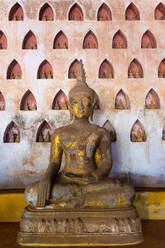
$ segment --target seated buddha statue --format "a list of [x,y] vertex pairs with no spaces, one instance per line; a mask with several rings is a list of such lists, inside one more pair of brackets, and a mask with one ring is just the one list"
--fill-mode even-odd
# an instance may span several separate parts
[[76,85],[69,91],[69,102],[68,106],[70,111],[72,121],[70,125],[56,129],[51,138],[51,148],[49,165],[43,177],[38,181],[26,187],[25,194],[25,198],[29,204],[24,210],[21,219],[19,232],[17,237],[17,241],[20,245],[33,246],[79,246],[94,246],[125,245],[141,243],[143,239],[141,228],[141,223],[134,206],[132,205],[135,195],[133,187],[117,180],[111,179],[108,176],[112,167],[111,140],[110,133],[104,128],[90,123],[88,118],[93,116],[93,112],[97,103],[95,92],[87,85],[84,71],[82,61],[80,61],[80,66]]
[[[76,85],[69,91],[69,108],[72,120],[72,124],[56,129],[51,138],[51,149],[49,165],[42,179],[28,186],[25,191],[25,198],[30,205],[35,208],[106,208],[128,206],[132,204],[135,195],[133,187],[129,185],[120,183],[119,181],[108,178],[108,176],[112,167],[112,162],[110,134],[105,128],[89,123],[89,117],[92,116],[95,106],[95,92],[87,85],[84,71],[82,61],[80,61],[80,67]],[[65,166],[63,170],[61,170],[62,156],[65,156]]]

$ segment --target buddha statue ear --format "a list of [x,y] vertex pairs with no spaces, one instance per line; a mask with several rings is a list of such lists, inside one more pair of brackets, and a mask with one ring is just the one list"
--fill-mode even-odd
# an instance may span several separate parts
[[68,108],[70,112],[70,121],[73,121],[74,117],[70,106],[70,103],[68,103]]
[[91,115],[90,117],[92,122],[93,122],[93,117],[96,104],[96,102],[94,101],[92,110]]

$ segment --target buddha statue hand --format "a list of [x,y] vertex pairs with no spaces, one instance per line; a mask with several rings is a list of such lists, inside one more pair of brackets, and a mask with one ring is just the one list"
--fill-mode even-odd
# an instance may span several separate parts
[[45,179],[41,179],[38,183],[38,197],[36,206],[39,207],[44,207],[46,205],[46,201],[49,199],[50,193],[51,184],[51,180],[47,178],[43,178]]

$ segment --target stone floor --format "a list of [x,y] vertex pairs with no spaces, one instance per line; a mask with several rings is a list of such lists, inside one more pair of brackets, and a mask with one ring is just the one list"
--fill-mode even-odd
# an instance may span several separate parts
[[[139,248],[165,248],[165,221],[143,221],[143,226],[144,238],[145,240],[143,244],[132,246],[130,247]],[[19,246],[15,243],[17,231],[18,229],[18,223],[0,223],[0,248],[18,248]]]

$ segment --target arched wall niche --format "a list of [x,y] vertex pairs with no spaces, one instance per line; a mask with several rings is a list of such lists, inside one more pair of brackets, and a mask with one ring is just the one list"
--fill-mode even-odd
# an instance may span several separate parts
[[51,128],[47,121],[45,119],[41,124],[38,129],[36,138],[36,142],[51,142]]
[[158,77],[161,78],[165,78],[165,58],[164,58],[159,65],[158,70]]
[[155,90],[154,89],[150,89],[150,90],[146,96],[145,101],[145,108],[148,109],[160,109],[160,102],[159,97]]
[[143,35],[142,37],[141,44],[141,48],[155,48],[157,47],[156,43],[156,39],[155,38],[151,32],[152,31],[147,30]]
[[7,79],[22,79],[22,71],[20,66],[16,60],[13,60],[9,66],[7,70]]
[[37,49],[37,41],[36,37],[32,31],[30,30],[26,35],[23,41],[23,43],[22,48],[25,49]]
[[77,78],[78,74],[78,71],[80,63],[76,58],[71,64],[69,68],[68,74],[68,78],[72,79]]
[[20,110],[29,111],[37,110],[37,105],[36,100],[34,96],[30,90],[28,90],[24,95],[22,98],[20,106]]
[[107,130],[109,130],[107,131],[111,134],[110,135],[111,142],[116,142],[117,138],[116,132],[114,128],[110,122],[111,121],[107,120],[106,121],[103,125],[103,127]]
[[37,78],[40,79],[52,79],[53,77],[53,71],[52,67],[48,61],[46,60],[44,60],[40,65],[38,71]]
[[7,39],[5,35],[1,30],[0,32],[0,49],[7,49]]
[[64,31],[60,31],[56,36],[54,40],[53,48],[56,49],[68,49],[68,40],[66,36],[63,32]]
[[68,101],[67,97],[64,92],[60,89],[56,95],[53,101],[52,108],[52,109],[59,110],[67,110],[68,108]]
[[98,49],[98,42],[96,37],[94,33],[90,30],[86,35],[83,42],[83,48],[86,49]]
[[24,16],[23,9],[19,3],[16,3],[11,9],[9,15],[9,21],[22,21],[24,20]]
[[141,65],[137,59],[133,59],[129,66],[128,71],[128,77],[131,78],[143,78],[143,70]]
[[125,15],[125,19],[128,20],[132,21],[133,20],[140,20],[140,16],[139,11],[135,4],[134,3],[130,3],[130,5],[126,8]]
[[155,9],[155,19],[158,20],[165,20],[165,5],[161,3],[159,3]]
[[97,20],[100,21],[108,21],[112,20],[112,16],[111,11],[107,4],[103,3],[98,10],[97,16]]
[[139,120],[137,119],[135,123],[133,124],[130,135],[130,140],[133,142],[145,142],[147,139],[145,131],[143,126]]
[[42,21],[53,21],[54,19],[54,15],[53,10],[49,4],[47,3],[45,3],[41,8],[39,14],[39,20]]
[[83,13],[83,12],[80,6],[76,3],[71,7],[71,8],[69,12],[68,19],[72,21],[82,21],[84,20]]
[[5,99],[1,91],[0,94],[0,111],[4,111],[5,109]]
[[114,71],[112,66],[110,62],[106,59],[105,59],[100,66],[99,71],[99,78],[114,78]]
[[122,89],[120,89],[116,96],[115,101],[115,109],[119,109],[122,110],[126,109],[130,109],[130,102],[128,96]]
[[3,138],[4,143],[19,143],[20,141],[20,132],[18,127],[12,120],[8,125],[5,131],[4,136],[4,140]]
[[120,31],[122,30],[118,30],[115,34],[113,38],[112,44],[112,48],[116,48],[118,49],[123,48],[127,48],[127,42],[126,38],[122,32]]

